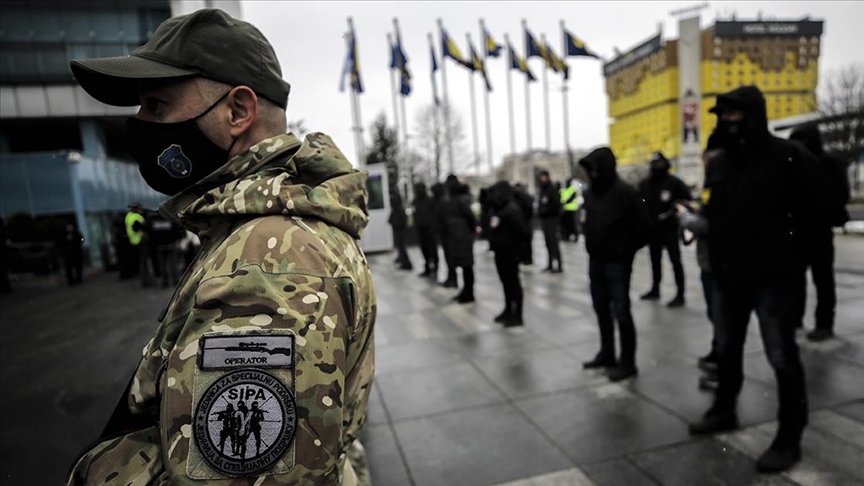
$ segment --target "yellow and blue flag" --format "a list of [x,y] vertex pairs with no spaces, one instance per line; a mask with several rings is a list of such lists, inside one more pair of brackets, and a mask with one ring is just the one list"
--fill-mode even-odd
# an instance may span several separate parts
[[492,90],[491,84],[488,77],[486,69],[485,64],[481,58],[477,54],[472,44],[469,44],[470,51],[472,60],[473,70],[475,72],[479,71],[483,77],[485,82],[487,91],[491,92]]
[[436,79],[435,74],[439,69],[436,56],[433,45],[430,44],[431,66],[431,74],[433,90],[433,101],[436,106],[440,105],[440,101],[438,97]]
[[350,77],[350,87],[357,93],[362,93],[364,92],[360,71],[357,42],[356,35],[352,27],[348,33],[349,37],[348,50],[343,68],[343,72],[340,82],[340,92],[344,92],[345,88],[345,81],[346,77]]
[[569,68],[565,62],[559,57],[557,55],[549,45],[545,44],[544,46],[547,57],[546,56],[547,67],[551,68],[556,73],[560,72],[564,74],[564,80],[569,79]]
[[402,46],[400,33],[396,32],[396,44],[391,47],[391,69],[396,68],[400,74],[400,93],[404,96],[410,95],[411,89],[411,75],[407,66],[408,60]]
[[564,38],[567,49],[564,56],[579,56],[592,57],[600,60],[600,57],[592,51],[577,37],[568,31],[564,29]]
[[485,53],[486,57],[499,57],[502,49],[502,45],[498,44],[492,37],[490,33],[484,27],[483,32]]
[[526,75],[530,83],[536,81],[536,78],[530,70],[527,63],[525,59],[520,58],[508,42],[508,49],[510,64],[510,69],[515,69],[520,71]]
[[526,46],[526,59],[533,57],[539,57],[546,60],[548,56],[545,50],[545,46],[535,38],[531,32],[526,28],[524,34],[525,32]]
[[455,42],[450,38],[445,29],[441,26],[442,52],[442,58],[449,57],[453,59],[466,68],[473,70],[473,64],[464,57]]

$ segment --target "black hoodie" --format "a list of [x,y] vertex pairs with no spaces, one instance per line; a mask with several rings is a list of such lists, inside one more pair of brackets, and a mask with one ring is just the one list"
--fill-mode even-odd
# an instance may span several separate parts
[[638,249],[646,244],[650,227],[650,220],[646,206],[637,193],[636,189],[619,179],[616,172],[616,161],[613,153],[608,147],[600,147],[578,162],[589,175],[590,185],[584,196],[584,220],[583,225],[586,241],[586,248],[591,258],[607,262],[631,260]]
[[669,173],[671,165],[662,153],[657,152],[651,162],[651,170],[648,176],[639,184],[639,192],[645,202],[652,221],[654,231],[662,234],[668,232],[675,233],[678,229],[677,220],[671,212],[675,209],[675,202],[683,200],[688,202],[691,198],[690,191],[682,180]]
[[822,138],[817,126],[813,124],[797,128],[790,134],[790,139],[800,143],[818,159],[820,163],[819,167],[828,179],[830,194],[828,212],[823,220],[828,225],[842,227],[849,219],[849,214],[846,208],[850,197],[849,179],[847,172],[847,166],[843,161],[824,152],[822,144]]
[[492,250],[497,253],[508,253],[516,257],[522,252],[524,245],[529,239],[531,235],[531,230],[516,201],[514,191],[508,182],[502,181],[490,187],[486,194],[490,212],[487,237]]
[[710,225],[708,237],[712,269],[720,286],[734,286],[745,282],[754,283],[775,282],[797,277],[803,271],[801,241],[816,228],[818,215],[824,215],[827,196],[827,179],[819,171],[814,157],[795,143],[772,136],[768,131],[764,97],[756,87],[747,86],[717,97],[717,106],[710,111],[720,114],[727,110],[744,112],[744,121],[733,126],[721,119],[715,131],[716,140],[724,151],[724,156],[713,162],[705,184],[711,190],[705,194],[705,213]]

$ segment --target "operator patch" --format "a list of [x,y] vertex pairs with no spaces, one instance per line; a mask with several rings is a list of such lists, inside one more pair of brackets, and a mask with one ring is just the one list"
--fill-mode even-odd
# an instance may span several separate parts
[[203,370],[221,370],[250,367],[265,368],[283,367],[288,368],[293,367],[294,353],[294,336],[289,334],[244,333],[240,334],[205,335],[200,338],[199,368]]
[[297,413],[295,400],[291,391],[274,374],[258,369],[243,369],[228,372],[213,383],[200,398],[194,411],[193,424],[194,439],[204,461],[214,470],[231,477],[235,477],[259,474],[273,468],[291,447],[296,431]]

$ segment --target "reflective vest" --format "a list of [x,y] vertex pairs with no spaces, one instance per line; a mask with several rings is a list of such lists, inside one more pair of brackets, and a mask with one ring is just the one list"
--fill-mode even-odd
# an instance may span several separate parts
[[127,237],[131,245],[136,246],[140,244],[143,237],[143,230],[135,230],[134,225],[136,222],[142,225],[145,223],[145,218],[141,214],[131,211],[126,214],[125,221],[126,231]]
[[560,190],[560,200],[564,210],[570,212],[574,212],[578,210],[579,204],[577,190],[575,186],[568,186]]

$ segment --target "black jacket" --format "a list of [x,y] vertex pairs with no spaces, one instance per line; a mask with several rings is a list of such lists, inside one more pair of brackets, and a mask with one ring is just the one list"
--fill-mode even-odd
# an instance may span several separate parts
[[538,196],[538,216],[541,218],[548,218],[559,217],[561,210],[561,205],[559,192],[556,186],[549,181],[547,184],[540,186]]
[[829,186],[829,196],[825,218],[820,218],[826,225],[841,227],[851,218],[846,208],[850,198],[850,189],[847,165],[843,161],[824,152],[820,133],[816,125],[808,125],[794,130],[790,136],[791,139],[799,142],[819,160],[819,167],[827,179]]
[[639,184],[639,192],[647,207],[653,226],[653,230],[659,232],[676,232],[678,228],[677,220],[674,214],[674,210],[676,201],[684,200],[688,201],[692,198],[689,189],[680,179],[668,173],[669,168],[668,164],[662,173],[652,173]]
[[435,227],[435,203],[425,192],[417,193],[414,202],[414,219],[415,225],[419,231],[434,231]]
[[490,218],[487,236],[492,250],[500,254],[505,253],[515,257],[521,255],[525,244],[531,237],[530,227],[515,199],[514,192],[509,183],[503,181],[497,183],[490,188],[487,193],[488,202],[490,207]]
[[827,180],[819,170],[815,158],[796,143],[774,137],[768,131],[764,96],[754,87],[743,87],[718,97],[718,108],[728,104],[745,113],[745,125],[735,133],[744,133],[724,140],[722,120],[717,129],[725,155],[710,164],[706,179],[705,214],[709,223],[709,252],[712,270],[720,286],[773,282],[798,278],[803,269],[802,242],[820,226],[817,219],[826,212],[827,202]]
[[473,266],[473,245],[477,222],[471,208],[471,198],[468,186],[462,184],[451,187],[450,196],[442,205],[441,222],[444,228],[444,242],[450,250],[451,262],[455,266]]
[[593,151],[579,162],[589,175],[590,185],[584,196],[585,202],[583,206],[585,220],[583,226],[586,242],[586,248],[591,258],[608,262],[632,259],[638,249],[647,244],[650,222],[646,206],[635,189],[618,178],[616,171],[616,160],[611,150],[606,147],[602,147]]
[[534,211],[533,204],[533,199],[527,192],[521,191],[515,191],[515,199],[525,220],[530,226]]

